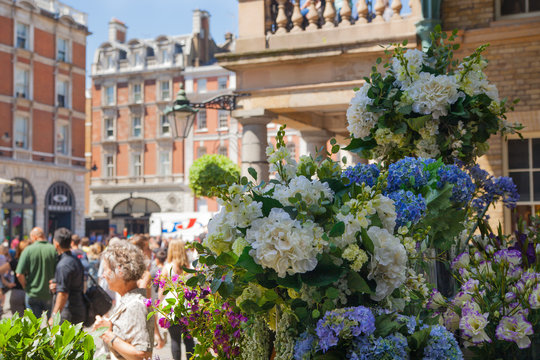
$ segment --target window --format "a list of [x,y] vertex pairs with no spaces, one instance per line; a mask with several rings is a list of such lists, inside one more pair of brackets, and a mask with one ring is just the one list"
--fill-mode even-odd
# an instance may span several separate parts
[[162,52],[162,62],[167,62],[168,60],[168,51],[165,49],[163,49]]
[[3,217],[2,218],[4,234],[6,240],[13,239],[17,236],[21,238],[27,238],[32,228],[36,225],[35,221],[36,199],[34,191],[31,185],[27,180],[20,178],[15,178],[16,185],[10,186],[5,186],[1,195]]
[[56,149],[57,153],[64,155],[68,155],[69,151],[69,125],[67,124],[60,124],[57,126],[56,143]]
[[169,100],[170,98],[169,81],[162,81],[160,85],[161,96],[161,100]]
[[144,64],[143,63],[142,55],[140,53],[136,53],[135,56],[135,64],[136,66]]
[[106,173],[106,177],[110,178],[114,177],[114,157],[111,155],[106,155],[105,158]]
[[67,62],[69,61],[68,52],[68,40],[62,38],[58,38],[57,41],[57,59],[58,61]]
[[197,82],[197,89],[198,93],[203,93],[207,92],[207,80],[205,79],[199,79]]
[[27,98],[29,98],[29,71],[25,69],[20,68],[16,68],[15,75],[15,87],[16,97]]
[[201,109],[197,114],[197,126],[199,130],[205,130],[207,127],[207,122],[206,111],[205,109]]
[[19,149],[29,149],[29,119],[24,117],[16,117],[14,127],[14,135],[15,147]]
[[221,128],[227,128],[228,124],[228,111],[224,110],[219,110],[218,113],[218,127]]
[[132,176],[137,177],[141,177],[142,175],[142,155],[140,154],[132,154]]
[[105,87],[105,105],[113,105],[114,103],[114,86],[109,86]]
[[531,13],[540,11],[540,1],[536,0],[499,0],[500,12],[500,16],[505,16]]
[[202,146],[198,148],[197,153],[197,158],[199,158],[203,156],[207,153],[206,149],[207,148]]
[[170,151],[161,151],[159,154],[159,175],[164,176],[170,175],[171,173]]
[[296,157],[296,147],[294,143],[290,142],[286,144],[287,151],[288,150],[294,160]]
[[29,26],[25,24],[17,23],[16,32],[16,47],[18,48],[25,49],[29,49]]
[[57,106],[65,108],[68,108],[68,101],[69,85],[68,81],[58,81],[57,84]]
[[226,156],[228,156],[228,150],[226,146],[220,146],[218,150],[218,154]]
[[508,165],[509,175],[513,180],[517,187],[520,198],[515,209],[512,212],[512,229],[516,228],[517,221],[520,217],[528,221],[531,215],[540,215],[540,138],[532,138],[534,139],[512,140],[508,140]]
[[136,138],[141,137],[142,133],[141,117],[139,116],[134,116],[132,119],[132,133],[131,131],[132,137]]
[[218,89],[220,90],[227,89],[227,77],[219,77],[218,80]]
[[106,60],[107,62],[107,67],[108,69],[112,69],[114,66],[114,61],[112,56],[110,55],[108,55]]
[[113,139],[115,134],[114,127],[114,119],[112,118],[106,118],[104,121],[104,126],[105,132],[104,134],[106,139]]
[[168,116],[164,114],[161,114],[160,119],[160,123],[161,135],[170,135],[170,125]]
[[142,102],[142,88],[141,84],[133,84],[132,89],[132,95],[133,101],[136,103],[138,103]]

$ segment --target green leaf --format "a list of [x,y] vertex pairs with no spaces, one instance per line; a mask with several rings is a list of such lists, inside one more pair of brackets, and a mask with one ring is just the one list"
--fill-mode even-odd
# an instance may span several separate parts
[[198,278],[194,276],[194,277],[189,278],[186,282],[186,285],[189,287],[194,287],[196,286],[198,282]]
[[363,139],[355,138],[352,139],[349,145],[342,149],[349,151],[359,154],[365,153],[367,151],[371,150],[377,146],[377,143],[375,139],[368,137]]
[[375,253],[374,252],[374,245],[372,241],[369,237],[365,228],[362,228],[361,230],[361,234],[362,242],[366,250],[371,254]]
[[321,258],[321,259],[314,270],[307,273],[301,275],[302,281],[308,285],[317,287],[329,285],[337,281],[344,271],[341,267],[336,265],[329,256],[325,254]]
[[258,177],[256,170],[254,168],[250,167],[248,169],[248,173],[252,176],[255,181],[257,181],[257,175]]
[[327,297],[333,300],[334,299],[338,298],[340,293],[339,290],[333,287],[329,287],[331,288],[327,288],[325,292],[326,297]]
[[407,123],[411,129],[417,132],[421,129],[425,127],[425,123],[430,119],[431,119],[431,115],[424,115],[424,116],[413,118],[408,118],[406,119]]
[[289,275],[282,278],[278,276],[277,279],[277,283],[281,286],[288,288],[291,288],[297,291],[299,291],[301,287],[302,283],[299,274],[294,274],[296,275]]
[[397,108],[397,112],[404,115],[409,115],[412,111],[412,105],[407,105]]
[[414,333],[410,336],[408,338],[408,342],[411,348],[415,350],[423,348],[427,342],[429,338],[431,330],[431,326],[427,328],[423,329]]
[[366,281],[361,275],[356,272],[352,271],[350,271],[347,276],[347,280],[348,286],[350,290],[355,291],[361,293],[373,294],[373,292]]
[[211,283],[210,288],[212,292],[212,293],[216,293],[220,286],[223,281],[221,277],[217,278],[214,278]]
[[308,316],[308,310],[304,307],[299,307],[295,309],[294,310],[295,314],[297,315],[300,320],[306,319]]
[[261,265],[255,263],[254,259],[249,254],[250,250],[252,249],[251,246],[246,246],[248,247],[245,247],[235,266],[240,267],[245,269],[249,272],[255,274],[259,274],[264,272],[264,271]]
[[188,273],[193,274],[197,273],[197,270],[188,268],[184,266],[182,268],[184,272]]
[[217,257],[216,262],[217,265],[233,265],[237,262],[238,258],[234,255],[226,252],[223,252]]
[[345,226],[344,222],[340,221],[334,225],[330,231],[329,236],[332,237],[338,237],[342,236],[345,230]]
[[270,197],[265,197],[258,194],[255,194],[253,197],[254,200],[263,204],[262,209],[263,216],[267,217],[269,215],[272,208],[283,208],[283,205],[277,200]]

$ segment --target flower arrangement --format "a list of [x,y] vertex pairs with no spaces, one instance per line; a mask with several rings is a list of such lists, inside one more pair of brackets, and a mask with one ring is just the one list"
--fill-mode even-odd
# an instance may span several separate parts
[[294,360],[305,360],[322,358],[327,359],[381,360],[386,359],[396,360],[401,359],[440,359],[451,360],[464,359],[455,337],[450,332],[440,325],[423,325],[414,317],[408,317],[391,312],[380,310],[375,312],[368,308],[361,306],[338,309],[328,312],[318,322],[313,332],[307,331],[301,334],[295,345],[294,352]]
[[162,289],[165,296],[163,303],[157,300],[146,299],[146,305],[153,308],[159,316],[159,325],[164,328],[168,328],[173,324],[180,324],[189,336],[195,337],[198,341],[195,346],[193,358],[203,360],[212,359],[216,356],[221,359],[235,359],[240,353],[240,344],[242,333],[242,325],[248,319],[242,314],[233,310],[232,306],[220,297],[211,293],[211,289],[194,286],[196,278],[189,279],[185,283],[176,275],[171,278],[165,274],[158,273],[153,282]]
[[476,236],[469,248],[454,259],[451,265],[461,290],[448,300],[435,290],[430,297],[429,307],[442,314],[446,328],[451,331],[459,331],[467,346],[480,358],[527,359],[527,350],[531,345],[531,337],[540,330],[540,255],[539,221],[533,218],[533,225],[526,230],[517,231],[513,238],[501,235]]
[[[492,135],[499,133],[503,135],[516,132],[522,128],[520,124],[510,124],[506,119],[505,112],[514,106],[500,99],[496,86],[489,82],[484,71],[488,61],[481,56],[487,45],[482,46],[460,62],[453,58],[453,51],[459,49],[459,44],[453,44],[457,31],[449,36],[438,26],[432,34],[432,44],[425,52],[415,49],[405,49],[407,41],[395,46],[391,59],[384,66],[386,73],[382,74],[374,66],[370,77],[365,78],[365,84],[356,91],[347,112],[348,128],[353,138],[346,150],[362,153],[366,158],[378,158],[386,161],[393,162],[406,156],[414,156],[428,158],[442,158],[445,163],[452,164],[456,158],[470,165],[488,150],[487,140]],[[377,64],[382,63],[379,57]]]

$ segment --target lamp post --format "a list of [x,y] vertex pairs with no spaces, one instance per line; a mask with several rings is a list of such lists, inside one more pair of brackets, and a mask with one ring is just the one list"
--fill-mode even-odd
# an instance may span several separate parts
[[173,137],[185,139],[188,135],[193,124],[195,116],[198,110],[192,108],[189,101],[186,96],[185,91],[181,85],[176,98],[172,107],[167,107],[164,112],[169,119],[169,123],[172,128]]

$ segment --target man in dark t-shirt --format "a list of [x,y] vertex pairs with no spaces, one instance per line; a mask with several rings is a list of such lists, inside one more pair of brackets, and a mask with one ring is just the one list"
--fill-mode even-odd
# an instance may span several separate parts
[[[59,260],[56,267],[55,277],[56,285],[56,293],[53,305],[52,316],[60,312],[62,321],[67,320],[74,324],[85,321],[86,317],[86,309],[83,298],[84,284],[84,272],[83,267],[79,259],[72,254],[70,250],[71,244],[71,232],[65,228],[60,228],[54,232],[53,243],[59,255]],[[48,322],[52,324],[52,317]]]

